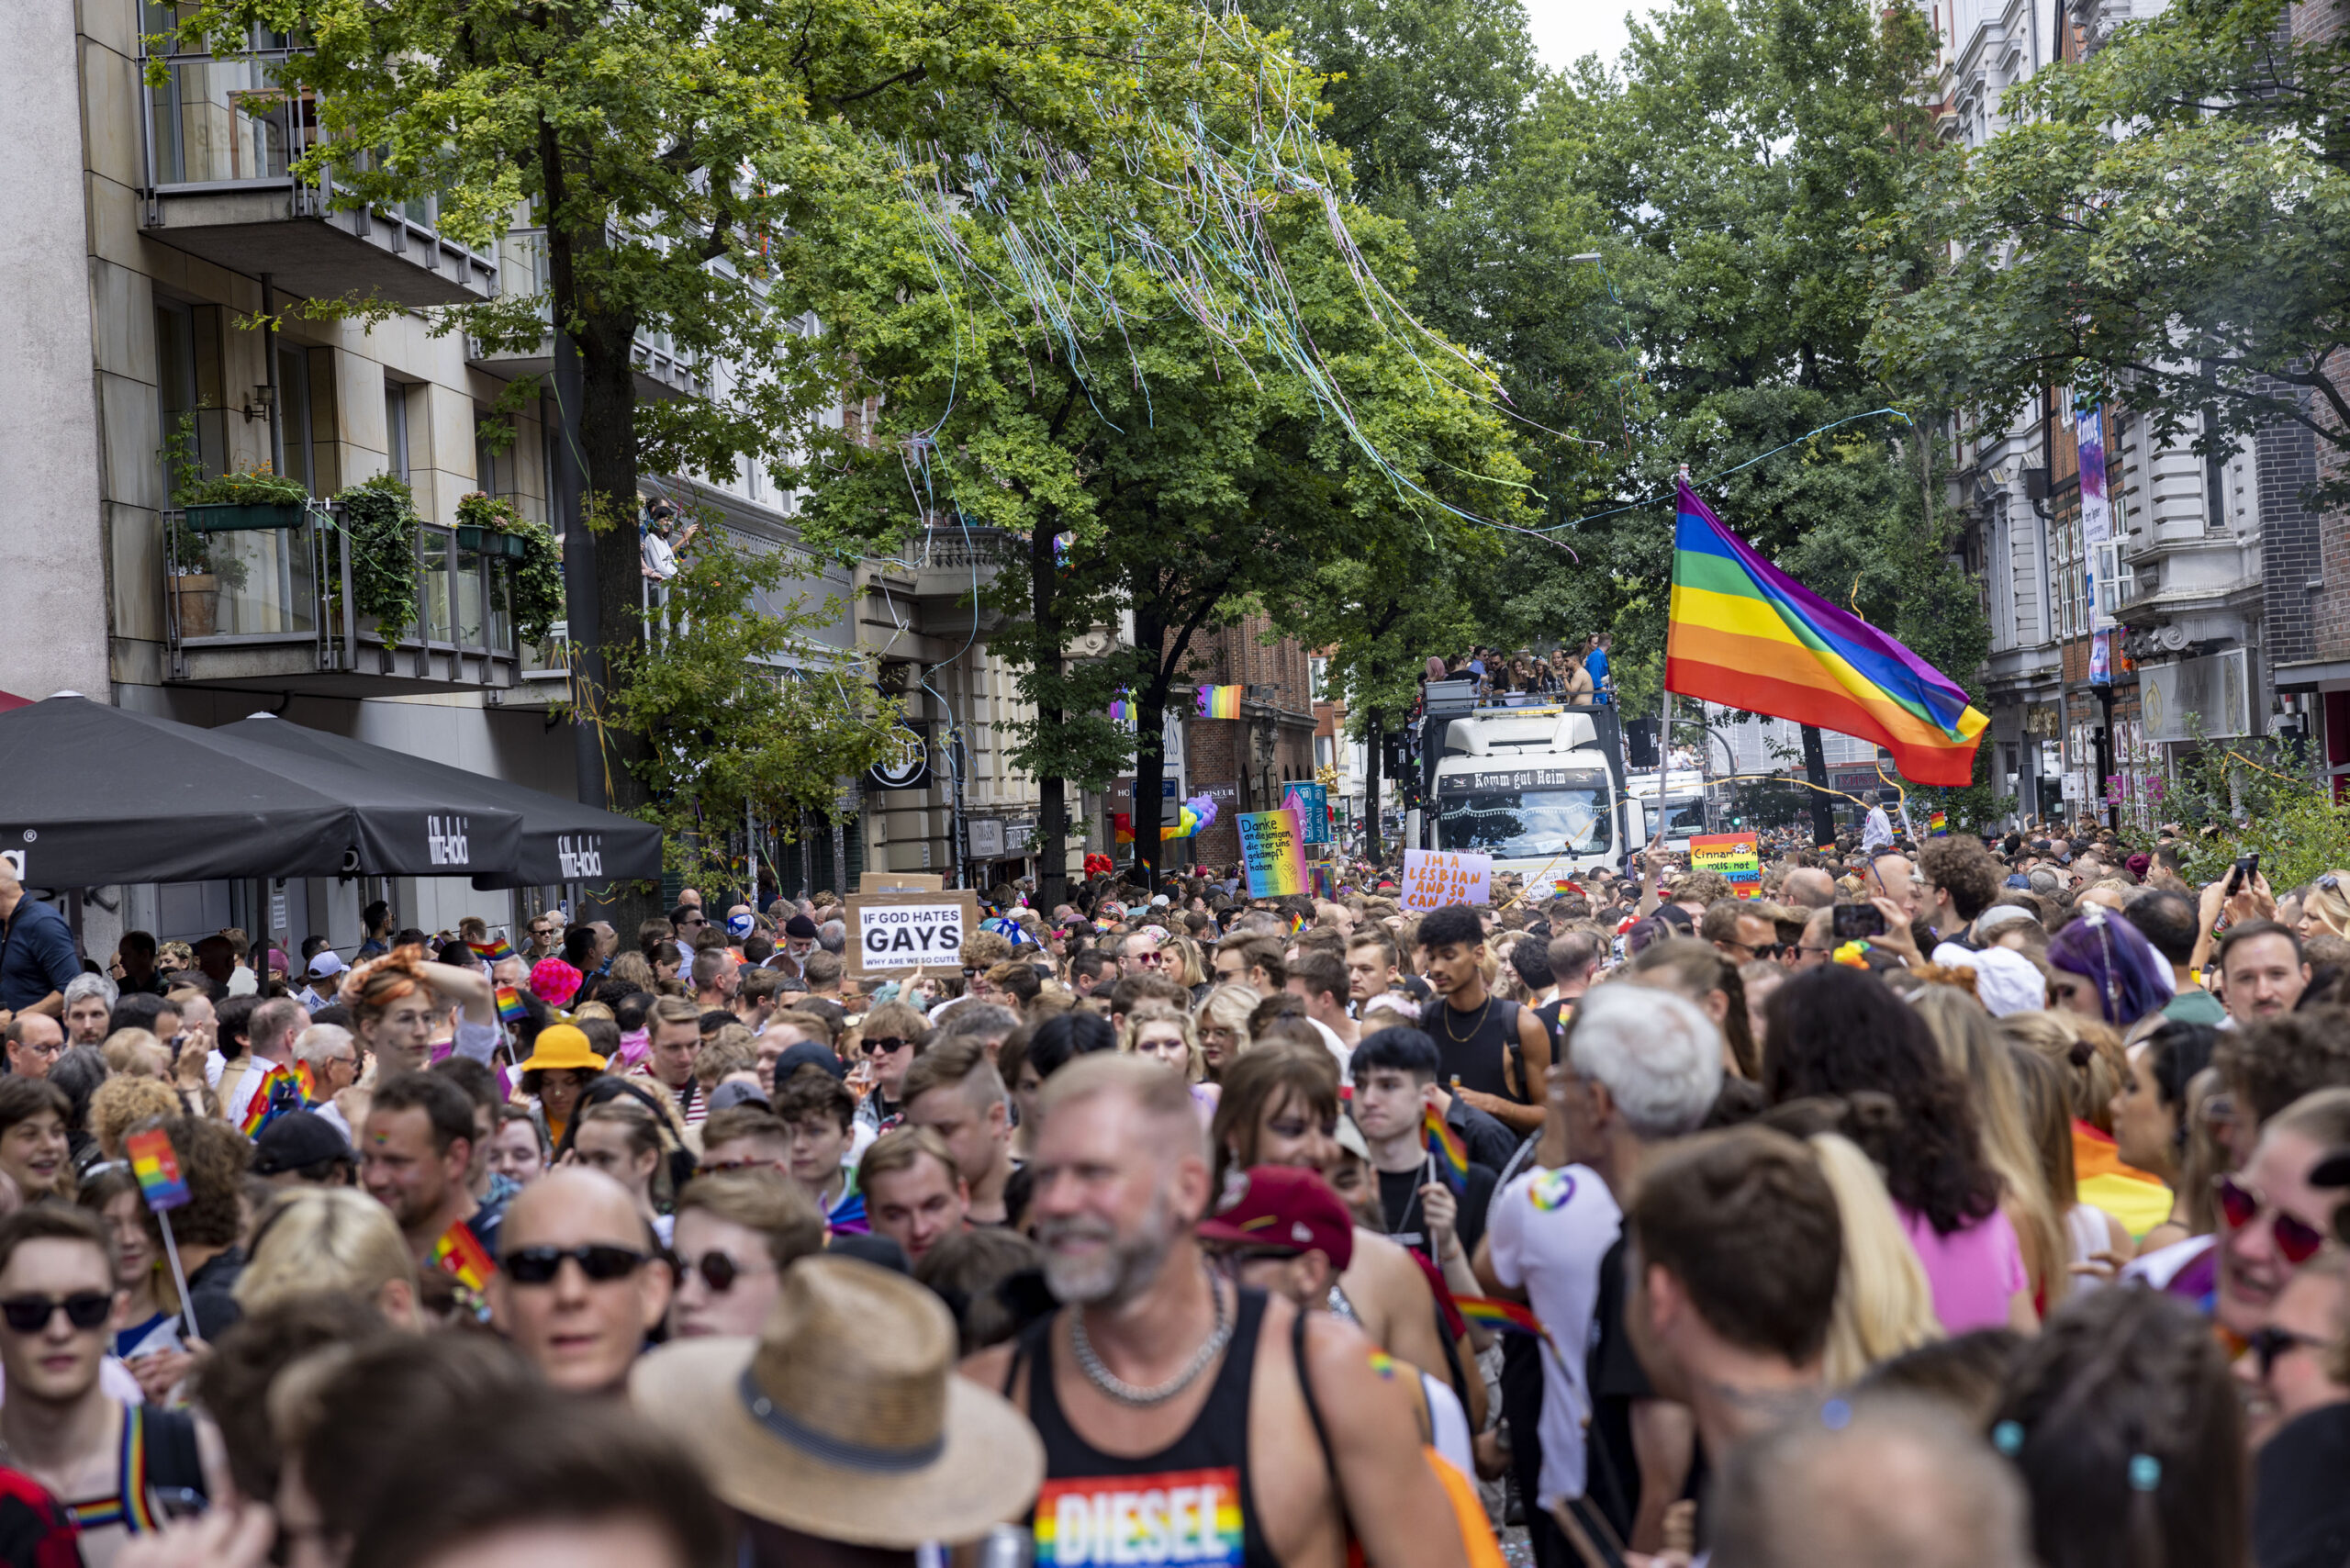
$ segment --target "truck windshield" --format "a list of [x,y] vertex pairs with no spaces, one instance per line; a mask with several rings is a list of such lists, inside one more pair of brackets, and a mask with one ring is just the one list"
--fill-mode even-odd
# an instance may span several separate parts
[[1606,794],[1597,789],[1565,789],[1443,793],[1438,801],[1438,840],[1440,848],[1487,854],[1502,859],[1602,852],[1606,849]]
[[1651,800],[1646,805],[1651,838],[1678,838],[1705,833],[1703,802],[1698,797],[1673,798],[1666,803],[1663,826],[1659,829],[1657,803]]

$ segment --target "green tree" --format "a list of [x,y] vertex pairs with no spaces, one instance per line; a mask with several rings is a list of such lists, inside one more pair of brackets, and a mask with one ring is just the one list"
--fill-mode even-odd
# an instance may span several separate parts
[[835,811],[839,781],[862,773],[890,754],[896,706],[878,696],[870,662],[820,640],[842,608],[837,599],[811,604],[784,597],[793,575],[813,575],[815,564],[795,552],[756,549],[724,536],[714,518],[704,518],[705,528],[685,554],[647,637],[617,654],[609,711],[582,717],[655,737],[635,766],[644,801],[638,813],[663,827],[666,868],[692,881],[744,875],[744,868],[726,849],[730,835],[751,819],[778,825],[787,835],[808,815]]
[[[1217,34],[1231,77],[1203,76],[1192,111],[1138,123],[1130,162],[1094,162],[1078,180],[1052,151],[1011,134],[963,166],[869,167],[870,205],[794,233],[786,270],[810,281],[805,298],[880,400],[873,430],[816,442],[805,472],[818,490],[806,516],[811,536],[857,548],[921,527],[985,530],[1003,563],[979,596],[1007,617],[994,647],[1012,660],[1035,719],[1013,727],[1013,760],[1039,779],[1044,898],[1052,902],[1064,854],[1066,781],[1102,782],[1136,751],[1136,841],[1156,851],[1159,721],[1195,636],[1259,605],[1279,611],[1324,565],[1398,527],[1431,535],[1469,524],[1445,509],[1515,517],[1524,478],[1466,361],[1400,320],[1376,279],[1404,274],[1410,254],[1399,227],[1342,201],[1344,174],[1290,108],[1304,98],[1291,64],[1239,28]],[[1128,612],[1136,629],[1131,648],[1073,658],[1079,636],[1113,631]],[[1107,706],[1123,690],[1138,711],[1135,734],[1110,723]]]
[[1963,162],[1942,167],[1885,227],[1956,247],[1956,261],[1942,264],[1943,245],[1887,254],[1875,345],[1889,373],[1953,408],[2012,410],[2053,386],[2151,416],[2155,442],[2223,453],[2263,423],[2300,422],[2338,452],[2350,439],[2350,35],[2314,40],[2290,36],[2286,0],[2188,0],[2149,20],[2126,24],[2085,62],[2051,65],[2002,99],[2007,126]]
[[[733,474],[746,456],[783,467],[853,374],[832,336],[802,332],[778,260],[800,228],[830,229],[824,205],[864,196],[834,176],[875,140],[907,139],[951,156],[1006,116],[1077,156],[1118,141],[1135,105],[1174,100],[1212,66],[1197,59],[1201,18],[1170,0],[181,0],[173,27],[182,45],[229,55],[289,35],[300,47],[269,70],[283,89],[314,95],[322,135],[297,162],[305,176],[331,169],[339,203],[354,207],[434,199],[443,231],[485,249],[519,221],[543,231],[546,297],[517,296],[432,312],[436,330],[465,333],[498,352],[540,353],[553,326],[559,392],[578,403],[576,441],[593,553],[572,561],[570,618],[578,656],[573,689],[583,711],[652,721],[652,712],[616,689],[641,636],[635,518],[641,473]],[[641,332],[661,332],[712,379],[712,396],[644,402],[635,389],[633,345]],[[668,809],[650,800],[652,734],[614,722],[601,730],[614,806],[641,812]],[[378,300],[309,301],[311,310],[381,316],[395,308]]]

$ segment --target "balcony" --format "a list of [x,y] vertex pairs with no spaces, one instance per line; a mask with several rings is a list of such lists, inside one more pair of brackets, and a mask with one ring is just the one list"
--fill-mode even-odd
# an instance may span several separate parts
[[[641,398],[697,398],[706,396],[710,386],[694,361],[679,353],[668,333],[640,329],[632,345],[637,393]],[[501,241],[498,275],[498,294],[536,297],[540,320],[546,321],[551,313],[546,296],[546,267],[543,229],[515,229]],[[476,338],[467,337],[467,364],[482,372],[510,381],[527,376],[552,377],[554,364],[551,333],[526,353],[494,350]]]
[[180,54],[165,58],[163,84],[144,86],[147,181],[140,226],[148,237],[243,275],[271,274],[274,286],[306,298],[375,297],[404,307],[444,306],[486,300],[497,293],[496,262],[437,233],[433,202],[410,203],[394,211],[365,207],[338,211],[331,177],[303,178],[291,166],[321,138],[315,99],[274,85],[275,72],[288,52],[281,48],[240,60]]
[[459,546],[451,529],[421,528],[411,569],[420,620],[388,643],[373,617],[358,613],[353,601],[352,544],[329,507],[314,504],[294,526],[195,533],[180,511],[165,511],[164,605],[169,681],[352,698],[473,689],[499,693],[516,687],[522,660],[494,574],[510,571],[509,564]]
[[946,521],[932,524],[910,545],[906,559],[911,568],[912,590],[925,634],[933,636],[988,636],[1000,630],[1005,621],[1002,612],[980,605],[974,628],[974,587],[983,591],[1006,566],[1025,570],[1022,542],[1005,531]]

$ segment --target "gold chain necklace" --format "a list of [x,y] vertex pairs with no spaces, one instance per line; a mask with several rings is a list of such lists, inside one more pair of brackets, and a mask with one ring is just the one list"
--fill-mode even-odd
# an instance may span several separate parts
[[1477,1020],[1467,1036],[1455,1033],[1451,1022],[1451,1016],[1455,1011],[1448,1000],[1445,1005],[1446,1017],[1445,1022],[1448,1036],[1454,1044],[1461,1044],[1474,1038],[1481,1030],[1488,1014],[1494,998],[1490,992],[1477,1013]]

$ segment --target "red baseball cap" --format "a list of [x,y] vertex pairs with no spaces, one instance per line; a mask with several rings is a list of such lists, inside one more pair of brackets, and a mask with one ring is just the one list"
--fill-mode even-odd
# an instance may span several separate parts
[[1238,1180],[1238,1190],[1219,1213],[1200,1222],[1195,1228],[1200,1238],[1299,1254],[1318,1249],[1329,1259],[1334,1271],[1344,1271],[1351,1260],[1353,1224],[1347,1208],[1318,1172],[1304,1167],[1259,1166],[1249,1168]]

